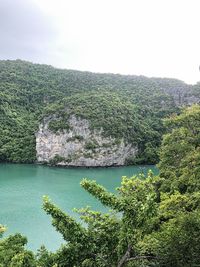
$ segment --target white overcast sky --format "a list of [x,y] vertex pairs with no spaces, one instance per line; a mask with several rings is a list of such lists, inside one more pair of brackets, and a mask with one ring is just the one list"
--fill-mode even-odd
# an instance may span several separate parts
[[43,63],[62,68],[92,71],[97,72],[106,72],[162,77],[178,78],[188,83],[194,83],[200,80],[199,66],[200,62],[200,0],[0,0],[0,59],[23,59],[38,63]]

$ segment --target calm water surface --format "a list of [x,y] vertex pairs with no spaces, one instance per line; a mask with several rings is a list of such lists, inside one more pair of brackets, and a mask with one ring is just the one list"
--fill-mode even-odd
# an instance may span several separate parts
[[28,247],[35,251],[43,244],[50,250],[55,251],[63,241],[61,235],[57,233],[51,223],[51,218],[42,209],[42,195],[48,195],[54,203],[71,215],[78,219],[78,216],[72,211],[74,207],[79,208],[89,206],[95,210],[105,211],[106,209],[97,201],[85,191],[81,188],[79,184],[82,178],[94,179],[109,190],[114,192],[114,189],[120,185],[121,177],[126,176],[130,177],[135,174],[142,172],[146,173],[148,169],[152,169],[157,174],[157,169],[153,166],[134,166],[114,168],[83,169],[81,168],[76,169],[54,168],[44,166],[32,165],[4,164],[0,164],[0,224],[6,225],[8,230],[6,235],[18,232],[22,233],[28,237]]

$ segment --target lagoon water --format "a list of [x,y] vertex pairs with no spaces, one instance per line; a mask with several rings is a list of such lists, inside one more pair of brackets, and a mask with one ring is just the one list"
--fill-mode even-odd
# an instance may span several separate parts
[[60,244],[63,243],[62,237],[51,224],[51,217],[47,215],[42,209],[42,195],[48,195],[54,203],[60,207],[61,209],[79,220],[78,215],[73,212],[73,208],[79,208],[89,206],[95,210],[106,211],[106,208],[102,206],[99,202],[82,189],[79,184],[82,178],[94,179],[100,184],[104,186],[109,190],[114,192],[115,188],[119,186],[122,176],[126,176],[130,177],[141,172],[145,173],[150,169],[157,174],[157,169],[153,166],[134,166],[111,168],[92,168],[88,169],[80,168],[69,169],[65,168],[57,168],[35,165],[13,164],[0,164],[0,224],[6,225],[8,229],[6,235],[19,232],[28,237],[28,248],[35,251],[43,244],[50,250],[54,251],[59,248]]

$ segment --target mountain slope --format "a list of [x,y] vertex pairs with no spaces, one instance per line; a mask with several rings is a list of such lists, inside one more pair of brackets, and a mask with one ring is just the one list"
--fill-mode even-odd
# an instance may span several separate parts
[[195,103],[199,101],[199,85],[191,86],[185,84],[181,81],[173,79],[149,78],[142,76],[131,76],[108,74],[101,74],[68,70],[61,70],[45,65],[34,64],[18,60],[15,61],[0,61],[0,161],[19,162],[32,162],[36,161],[36,139],[35,135],[39,128],[39,124],[48,116],[58,118],[50,125],[54,127],[50,131],[58,135],[63,131],[67,131],[66,127],[70,116],[75,115],[77,118],[86,119],[89,123],[91,130],[101,131],[102,136],[105,138],[109,137],[124,141],[125,143],[130,144],[137,148],[138,154],[139,155],[127,158],[126,163],[156,163],[158,148],[161,141],[161,137],[165,130],[161,119],[177,111],[181,105]]

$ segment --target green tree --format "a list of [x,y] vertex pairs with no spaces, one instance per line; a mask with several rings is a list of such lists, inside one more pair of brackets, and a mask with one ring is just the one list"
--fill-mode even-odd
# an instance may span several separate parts
[[10,236],[7,238],[1,240],[0,243],[0,266],[3,267],[35,267],[36,265],[35,258],[33,252],[29,251],[25,249],[25,245],[27,244],[27,239],[21,235],[20,234],[17,234]]
[[2,225],[0,225],[0,238],[1,238],[3,234],[6,230],[6,227]]
[[165,121],[167,127],[171,130],[169,134],[165,135],[163,141],[161,148],[160,157],[160,161],[158,166],[160,170],[160,176],[164,178],[163,189],[170,191],[177,190],[183,193],[188,192],[198,191],[200,188],[200,105],[195,105],[186,109],[179,115],[170,118]]
[[200,251],[199,240],[200,226],[199,228],[200,209],[200,195],[199,191],[200,187],[200,115],[200,108],[197,104],[186,109],[179,115],[174,116],[166,120],[166,124],[169,128],[170,132],[164,136],[163,142],[161,148],[159,168],[161,177],[159,189],[160,195],[160,201],[158,211],[158,217],[159,223],[156,231],[146,236],[141,246],[141,250],[151,252],[159,258],[159,266],[198,266],[200,262],[199,250]]
[[57,267],[54,265],[55,257],[54,253],[48,251],[45,247],[45,246],[42,245],[40,249],[38,250],[36,255],[37,263],[37,267]]
[[58,251],[57,258],[58,266],[97,266],[101,267],[106,266],[123,266],[133,261],[149,260],[154,257],[151,255],[140,255],[138,248],[138,244],[144,237],[147,233],[151,233],[154,228],[157,208],[157,202],[155,201],[158,197],[157,192],[157,178],[152,176],[151,172],[145,180],[143,176],[129,178],[123,177],[121,186],[118,190],[118,195],[110,193],[103,187],[99,185],[94,181],[84,179],[81,183],[82,187],[99,200],[104,205],[112,209],[114,213],[103,214],[99,212],[92,211],[87,208],[76,211],[81,215],[81,219],[86,223],[87,227],[85,227],[63,212],[57,207],[46,197],[44,199],[44,210],[53,217],[53,224],[67,242],[67,244]]

